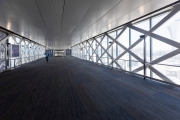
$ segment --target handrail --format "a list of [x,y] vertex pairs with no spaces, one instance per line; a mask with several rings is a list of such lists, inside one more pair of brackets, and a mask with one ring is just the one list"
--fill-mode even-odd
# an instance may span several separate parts
[[[167,66],[176,67],[180,67],[180,65],[176,65],[166,64],[157,63],[153,65],[160,65]],[[141,63],[141,62],[133,60],[127,60],[123,59],[119,59],[115,61],[123,60],[122,61],[136,62]],[[83,56],[87,57],[86,56],[93,58],[95,57],[98,58],[96,56],[82,55]],[[100,57],[103,58],[109,59],[114,60],[108,57]],[[149,62],[145,62],[145,64],[151,63]],[[77,55],[77,54],[76,53],[76,55]],[[79,55],[80,55],[80,54],[79,53]]]
[[3,61],[8,62],[9,62],[8,68],[11,69],[15,68],[23,64],[25,64],[36,60],[43,57],[45,55],[43,54],[39,54],[41,55],[37,55],[25,57],[19,57],[11,58]]

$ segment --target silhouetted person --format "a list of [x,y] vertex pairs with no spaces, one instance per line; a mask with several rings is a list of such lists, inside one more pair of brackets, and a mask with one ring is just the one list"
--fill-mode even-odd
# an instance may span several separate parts
[[48,63],[49,52],[48,54],[47,50],[45,54],[47,63]]

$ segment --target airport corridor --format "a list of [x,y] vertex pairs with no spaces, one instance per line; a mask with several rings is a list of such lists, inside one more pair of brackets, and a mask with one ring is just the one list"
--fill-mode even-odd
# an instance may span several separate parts
[[0,120],[77,120],[180,120],[180,88],[164,84],[149,80],[145,80],[142,78],[124,73],[116,70],[93,63],[69,56],[65,57],[57,57],[49,58],[49,63],[43,58],[20,67],[11,71],[0,73]]

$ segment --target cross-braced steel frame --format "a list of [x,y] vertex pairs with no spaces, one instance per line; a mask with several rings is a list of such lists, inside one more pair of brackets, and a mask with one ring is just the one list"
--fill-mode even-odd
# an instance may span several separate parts
[[[31,62],[41,58],[44,57],[45,50],[45,46],[42,45],[33,41],[23,38],[17,35],[15,35],[5,30],[0,29],[2,32],[7,34],[7,36],[1,40],[0,41],[0,72],[1,72],[8,69],[12,69],[23,64]],[[17,57],[13,57],[11,51],[11,47],[12,43],[14,45],[19,45],[19,56]]]
[[[92,61],[96,63],[103,64],[114,67],[113,64],[119,69],[123,70],[127,70],[117,61],[119,60],[126,54],[128,53],[131,57],[133,57],[139,62],[143,65],[135,69],[131,70],[131,68],[130,69],[129,71],[135,73],[139,73],[137,72],[144,70],[144,75],[143,73],[144,78],[147,78],[146,71],[148,68],[151,72],[151,73],[155,74],[164,81],[173,84],[178,84],[155,68],[153,65],[155,65],[170,58],[179,54],[180,54],[180,43],[171,39],[169,39],[160,35],[154,33],[154,31],[160,27],[172,17],[180,11],[180,5],[175,5],[172,10],[161,20],[148,31],[138,27],[130,23],[126,24],[125,26],[121,27],[120,31],[116,36],[114,39],[108,32],[103,33],[100,37],[94,37],[80,43],[73,46],[72,47],[72,56],[77,57],[81,59]],[[171,52],[164,55],[156,59],[149,62],[146,61],[146,39],[148,36],[154,40],[157,40],[172,46],[173,47],[178,48]],[[143,33],[141,34],[145,36],[144,37],[140,37],[137,41],[130,45],[128,48],[118,41],[118,39],[124,32],[127,28],[131,30],[138,31],[136,32]],[[136,54],[134,53],[132,49],[137,46],[140,42],[143,42],[144,46],[144,55],[145,55],[143,59]],[[111,47],[115,44],[119,47],[125,51],[121,53],[121,54],[115,57],[111,52],[113,48]],[[102,42],[106,39],[107,41],[107,39],[111,41],[109,45],[107,42],[107,47],[103,46]],[[118,52],[117,49],[116,51],[112,51],[114,52]],[[132,67],[130,63],[129,67]],[[113,31],[116,32],[117,34],[117,31]]]

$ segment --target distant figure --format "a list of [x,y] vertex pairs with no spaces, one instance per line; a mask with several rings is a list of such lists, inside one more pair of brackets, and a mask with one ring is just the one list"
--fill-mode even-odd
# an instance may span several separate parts
[[48,60],[49,54],[46,50],[45,54],[47,63],[48,63]]

